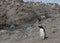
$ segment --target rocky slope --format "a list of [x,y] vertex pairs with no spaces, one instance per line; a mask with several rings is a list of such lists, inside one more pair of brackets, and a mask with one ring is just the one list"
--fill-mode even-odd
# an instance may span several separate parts
[[[40,41],[39,33],[39,29],[38,26],[42,24],[45,29],[46,27],[46,31],[47,33],[48,39],[44,40],[43,43],[46,41],[46,43],[50,42],[48,43],[50,43],[51,40],[51,43],[54,43],[52,41],[56,42],[55,41],[57,42],[58,40],[58,43],[59,43],[60,37],[59,39],[60,26],[59,21],[60,23],[60,12],[59,14],[60,10],[55,8],[60,8],[60,7],[58,7],[50,8],[52,7],[43,3],[41,4],[36,5],[38,4],[29,3],[25,3],[21,0],[22,1],[16,0],[1,0],[0,3],[0,27],[2,26],[2,29],[1,27],[0,29],[1,29],[0,32],[0,43],[39,43],[43,41]],[[39,17],[40,21],[39,23],[38,19]]]

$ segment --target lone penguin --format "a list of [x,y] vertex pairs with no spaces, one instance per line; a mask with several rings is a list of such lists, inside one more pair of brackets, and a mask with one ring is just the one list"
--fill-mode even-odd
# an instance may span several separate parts
[[37,26],[41,29],[39,30],[40,34],[40,39],[43,40],[46,38],[46,32],[44,27],[42,26]]

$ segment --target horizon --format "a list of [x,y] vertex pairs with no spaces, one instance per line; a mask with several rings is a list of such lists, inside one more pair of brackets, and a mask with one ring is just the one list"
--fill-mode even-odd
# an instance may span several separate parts
[[25,2],[30,1],[37,2],[41,2],[42,1],[44,3],[58,3],[60,6],[60,0],[22,0]]

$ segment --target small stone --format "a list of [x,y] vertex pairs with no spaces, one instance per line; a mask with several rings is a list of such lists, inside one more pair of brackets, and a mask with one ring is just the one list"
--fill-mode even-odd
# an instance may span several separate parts
[[9,32],[6,30],[0,30],[0,34],[5,34]]

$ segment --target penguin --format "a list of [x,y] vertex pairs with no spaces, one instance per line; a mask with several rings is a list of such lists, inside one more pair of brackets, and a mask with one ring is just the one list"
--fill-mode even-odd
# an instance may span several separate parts
[[41,29],[39,31],[40,35],[40,39],[44,40],[46,37],[46,32],[44,27],[42,26],[37,26]]

